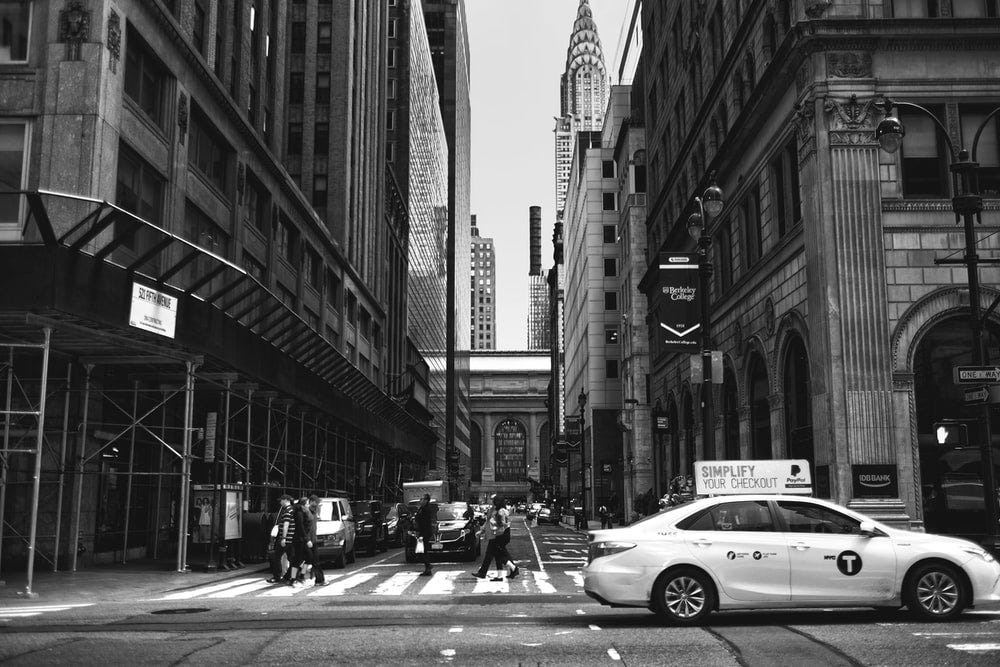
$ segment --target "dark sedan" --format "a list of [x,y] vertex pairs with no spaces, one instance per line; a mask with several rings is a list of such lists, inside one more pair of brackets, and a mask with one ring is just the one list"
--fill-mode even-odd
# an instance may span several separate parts
[[[473,512],[467,503],[433,503],[436,507],[436,519],[433,540],[425,546],[436,559],[445,556],[451,557],[456,556],[462,560],[470,561],[476,559],[480,552],[477,525]],[[421,561],[424,556],[416,553],[416,533],[410,532],[405,539],[405,559],[409,563]],[[415,515],[418,503],[411,503],[409,507],[411,517]]]
[[355,549],[365,549],[369,555],[375,555],[376,551],[383,552],[387,551],[387,529],[384,509],[381,502],[377,500],[351,501],[351,508],[356,524]]

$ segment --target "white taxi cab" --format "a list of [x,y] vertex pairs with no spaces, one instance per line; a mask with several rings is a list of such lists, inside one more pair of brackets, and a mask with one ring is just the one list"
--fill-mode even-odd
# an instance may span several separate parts
[[726,495],[699,499],[655,514],[622,528],[589,532],[589,560],[584,570],[584,588],[587,595],[607,606],[648,608],[675,624],[697,624],[714,610],[808,607],[857,607],[899,608],[904,605],[920,617],[933,620],[950,620],[972,605],[1000,601],[1000,567],[991,554],[970,541],[944,536],[893,529],[849,509],[824,500],[794,495]]

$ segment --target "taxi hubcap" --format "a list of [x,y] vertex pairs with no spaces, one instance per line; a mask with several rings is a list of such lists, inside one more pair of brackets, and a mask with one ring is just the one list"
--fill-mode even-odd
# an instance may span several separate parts
[[924,609],[934,614],[945,614],[953,610],[958,602],[959,595],[956,583],[951,577],[941,572],[930,572],[921,578],[917,586],[917,597],[919,602]]
[[667,609],[675,616],[681,618],[689,618],[695,616],[705,607],[705,592],[697,580],[689,577],[679,577],[670,581],[665,590],[665,601]]

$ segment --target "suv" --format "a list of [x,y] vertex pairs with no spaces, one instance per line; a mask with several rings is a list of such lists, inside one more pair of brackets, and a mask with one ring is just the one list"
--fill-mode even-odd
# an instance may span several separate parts
[[[443,555],[456,554],[463,560],[469,561],[474,560],[480,555],[480,546],[477,534],[479,526],[469,505],[463,501],[453,503],[432,503],[436,509],[436,516],[433,540],[430,545],[425,545],[432,555]],[[416,532],[410,532],[405,539],[405,561],[411,563],[422,560],[422,555],[415,553],[416,541]],[[411,501],[408,505],[410,517],[414,516],[419,506],[419,501]]]
[[318,556],[321,561],[332,560],[336,568],[344,568],[346,563],[353,563],[355,559],[355,526],[349,501],[342,497],[320,497],[318,512],[316,517],[317,551]]
[[395,547],[403,546],[406,533],[409,528],[410,520],[407,505],[403,503],[394,503],[389,505],[386,514],[387,532],[389,544]]
[[351,501],[351,508],[354,518],[356,534],[355,539],[355,547],[364,547],[369,555],[373,555],[377,552],[387,552],[388,531],[385,512],[381,501],[376,500]]

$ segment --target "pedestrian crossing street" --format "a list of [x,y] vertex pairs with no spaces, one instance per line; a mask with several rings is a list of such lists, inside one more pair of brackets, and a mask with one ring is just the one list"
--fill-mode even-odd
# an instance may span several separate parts
[[27,618],[55,612],[65,611],[71,609],[91,606],[95,603],[83,603],[79,604],[47,605],[24,605],[8,607],[0,607],[0,623],[5,623],[16,618]]
[[437,568],[431,577],[421,577],[419,571],[406,571],[387,574],[376,571],[362,571],[346,574],[326,573],[328,585],[296,588],[283,584],[270,584],[262,577],[236,579],[187,590],[170,593],[155,600],[168,601],[203,599],[221,599],[243,597],[276,598],[281,597],[332,597],[350,595],[379,596],[428,595],[466,595],[511,593],[526,594],[580,594],[583,589],[583,576],[581,570],[537,571],[521,570],[517,578],[494,581],[474,578],[468,570]]

